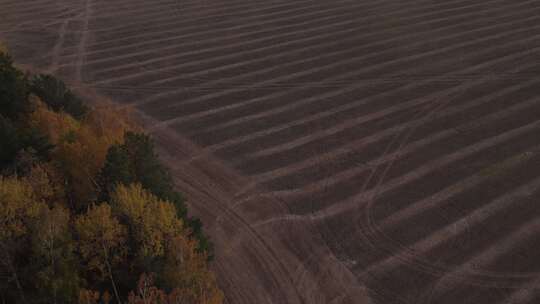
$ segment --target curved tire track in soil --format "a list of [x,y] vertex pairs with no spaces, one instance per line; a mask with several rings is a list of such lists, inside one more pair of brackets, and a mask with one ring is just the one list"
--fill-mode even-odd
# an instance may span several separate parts
[[203,220],[216,245],[217,257],[214,266],[229,303],[323,303],[432,304],[537,303],[540,299],[540,264],[534,256],[540,254],[539,223],[540,209],[533,204],[540,195],[540,150],[535,135],[540,129],[540,76],[540,35],[539,2],[531,0],[416,0],[405,2],[368,0],[328,2],[317,0],[273,1],[73,0],[31,0],[22,4],[14,0],[0,0],[0,37],[9,43],[18,62],[53,71],[87,96],[109,96],[124,106],[133,106],[156,138],[161,156],[170,165],[179,188],[189,199],[190,209]]

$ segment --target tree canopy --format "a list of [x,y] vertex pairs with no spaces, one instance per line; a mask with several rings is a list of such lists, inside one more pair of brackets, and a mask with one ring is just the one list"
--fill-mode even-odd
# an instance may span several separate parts
[[118,185],[128,185],[134,183],[140,184],[142,188],[146,189],[159,198],[170,202],[175,206],[177,215],[182,219],[189,228],[190,234],[198,240],[198,251],[206,253],[211,260],[213,253],[212,245],[202,231],[202,223],[197,218],[191,218],[187,216],[187,210],[183,196],[175,190],[173,181],[169,173],[161,163],[154,149],[154,144],[150,136],[142,133],[137,133],[128,131],[125,134],[123,143],[114,145],[109,148],[103,168],[100,174],[99,181],[101,191],[101,200],[109,200],[111,191]]
[[88,112],[88,108],[81,99],[70,90],[66,86],[63,82],[51,75],[40,74],[30,78],[29,85],[30,92],[38,97],[52,109],[55,111],[63,111],[71,115],[76,119],[82,119]]
[[29,76],[17,69],[8,54],[0,50],[0,172],[0,303],[135,303],[156,304],[160,303],[207,304],[223,303],[223,295],[208,267],[211,246],[201,229],[200,220],[188,217],[183,197],[175,191],[172,178],[155,153],[152,139],[131,122],[125,112],[110,105],[86,106],[64,83],[50,75]]

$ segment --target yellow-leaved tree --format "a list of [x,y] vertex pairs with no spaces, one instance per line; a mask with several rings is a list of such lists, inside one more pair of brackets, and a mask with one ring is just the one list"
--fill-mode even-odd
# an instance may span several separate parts
[[8,49],[7,48],[4,44],[0,42],[0,53],[8,53]]
[[75,227],[79,240],[78,244],[80,253],[89,269],[97,272],[99,278],[103,279],[107,276],[112,285],[114,293],[118,303],[121,303],[120,297],[117,288],[112,269],[115,264],[122,262],[126,252],[124,245],[126,238],[127,229],[113,216],[109,205],[105,203],[98,205],[92,205],[88,210],[86,214],[80,216],[75,223]]
[[126,110],[119,110],[111,105],[94,101],[91,108],[60,80],[51,75],[31,75],[17,69],[5,48],[0,43],[0,76],[2,80],[0,96],[0,276],[0,303],[76,303],[95,304],[99,303],[176,304],[218,304],[223,302],[223,295],[208,267],[212,245],[202,232],[202,224],[196,219],[188,217],[182,195],[175,191],[171,176],[159,160],[150,136],[140,133],[140,129],[133,124]]
[[[112,203],[115,210],[128,224],[132,233],[131,237],[136,243],[138,254],[146,258],[156,258],[163,262],[162,266],[156,275],[163,288],[168,291],[166,303],[202,304],[218,304],[223,302],[223,294],[218,287],[214,275],[209,271],[206,256],[197,251],[197,241],[189,237],[189,231],[185,229],[181,219],[177,217],[176,209],[172,203],[161,200],[146,190],[139,184],[132,184],[127,186],[118,185],[112,195]],[[132,292],[131,300],[134,304],[142,299]],[[147,302],[151,303],[162,303],[160,302]]]
[[36,98],[34,102],[34,111],[30,114],[29,123],[31,127],[41,130],[45,133],[55,147],[52,152],[52,159],[63,172],[66,180],[68,194],[72,207],[78,210],[84,210],[88,203],[94,200],[99,189],[96,177],[103,166],[109,147],[116,143],[122,142],[125,131],[130,129],[130,125],[124,117],[125,113],[111,108],[100,107],[91,111],[84,120],[80,121],[63,112],[54,112]]
[[165,283],[167,288],[172,289],[169,295],[169,303],[218,304],[222,303],[224,297],[222,291],[218,288],[215,276],[207,267],[206,258],[196,251],[196,242],[181,235],[179,235],[171,239],[165,256],[165,264],[161,278]]
[[51,163],[41,163],[39,164],[33,164],[24,180],[30,184],[37,199],[45,202],[52,206],[55,204],[60,204],[65,205],[65,192],[62,186],[63,182],[63,176]]
[[115,209],[122,217],[126,219],[132,229],[134,239],[138,244],[139,254],[146,257],[156,257],[164,255],[167,243],[172,237],[183,234],[183,226],[182,222],[177,216],[176,208],[172,203],[161,200],[146,190],[139,184],[134,184],[127,186],[119,184],[112,196],[112,203]]
[[40,297],[44,302],[55,303],[65,303],[70,302],[77,297],[80,281],[77,270],[78,262],[74,254],[75,244],[72,238],[70,226],[70,211],[61,205],[53,205],[52,207],[42,206],[39,216],[34,225],[34,232],[32,235],[32,245],[33,253],[32,258],[36,264],[41,265],[34,273],[34,286],[42,291]]
[[30,184],[24,180],[20,180],[15,177],[0,177],[0,240],[4,242],[12,240],[14,241],[24,236],[28,231],[28,222],[36,218],[39,213],[40,204],[35,198],[33,190]]
[[24,247],[31,233],[30,228],[34,220],[38,217],[41,205],[35,198],[31,185],[26,181],[17,179],[16,177],[4,177],[0,176],[0,251],[1,255],[0,260],[0,264],[10,275],[20,293],[21,300],[26,303],[26,299],[19,276],[16,258],[19,250]]

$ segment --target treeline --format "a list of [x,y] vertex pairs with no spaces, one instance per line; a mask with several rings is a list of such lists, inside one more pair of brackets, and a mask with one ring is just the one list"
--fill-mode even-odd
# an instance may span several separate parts
[[183,197],[175,191],[170,174],[158,160],[151,138],[139,130],[126,113],[107,105],[87,106],[62,82],[49,75],[28,75],[16,68],[10,56],[0,48],[0,303],[134,303],[157,304],[222,303],[223,295],[217,286],[214,275],[208,270],[208,262],[212,256],[211,244],[203,234],[200,220],[188,217]]

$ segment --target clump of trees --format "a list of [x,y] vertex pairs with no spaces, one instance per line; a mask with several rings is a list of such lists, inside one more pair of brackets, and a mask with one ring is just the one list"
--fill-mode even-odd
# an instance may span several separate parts
[[198,240],[197,249],[199,252],[206,253],[210,260],[213,256],[213,249],[211,244],[207,237],[202,233],[202,225],[199,219],[187,216],[187,210],[182,195],[174,190],[174,186],[173,181],[169,173],[166,169],[159,161],[154,149],[154,145],[150,137],[145,134],[127,131],[124,136],[123,143],[113,145],[109,148],[103,168],[100,173],[98,182],[101,190],[101,199],[106,201],[110,200],[110,194],[114,189],[115,185],[127,185],[137,183],[161,199],[171,202],[174,206],[178,216],[189,226],[191,235]]
[[159,161],[150,136],[139,132],[126,113],[109,106],[88,107],[60,81],[49,75],[30,76],[17,69],[9,55],[0,49],[0,303],[140,303],[151,304],[194,303],[206,304],[221,303],[224,297],[207,265],[212,254],[210,243],[202,232],[199,220],[188,217],[184,199],[174,188],[171,176]]
[[82,119],[89,111],[88,107],[84,103],[84,102],[70,90],[66,86],[63,82],[50,75],[45,75],[41,74],[32,77],[29,82],[31,92],[37,96],[50,108],[55,111],[63,111],[68,114],[77,119]]

